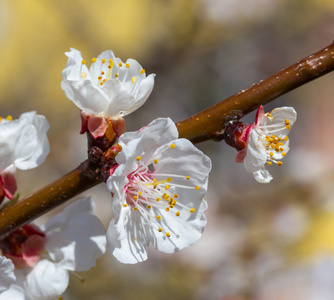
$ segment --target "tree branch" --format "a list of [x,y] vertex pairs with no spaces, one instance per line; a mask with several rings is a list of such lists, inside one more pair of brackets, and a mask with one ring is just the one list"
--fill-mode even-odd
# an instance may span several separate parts
[[[306,83],[322,76],[334,70],[334,44],[331,45],[305,58],[291,66],[248,88],[191,117],[176,124],[179,131],[180,137],[186,138],[196,143],[208,140],[222,140],[225,123],[232,118],[240,117],[250,112],[284,94]],[[101,182],[98,178],[96,170],[93,170],[86,160],[78,168],[12,206],[0,212],[0,239],[4,238],[8,234],[66,201]]]

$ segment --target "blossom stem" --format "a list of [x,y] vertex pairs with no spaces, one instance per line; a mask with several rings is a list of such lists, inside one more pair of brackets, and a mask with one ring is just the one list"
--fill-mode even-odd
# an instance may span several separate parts
[[[180,137],[188,139],[194,143],[210,140],[222,140],[225,123],[230,120],[248,114],[259,107],[296,88],[304,84],[320,77],[334,70],[334,43],[327,47],[305,58],[285,69],[250,87],[185,120],[177,123]],[[8,234],[75,196],[92,187],[102,182],[96,174],[95,170],[85,161],[76,169],[12,206],[0,212],[0,239],[4,238]]]

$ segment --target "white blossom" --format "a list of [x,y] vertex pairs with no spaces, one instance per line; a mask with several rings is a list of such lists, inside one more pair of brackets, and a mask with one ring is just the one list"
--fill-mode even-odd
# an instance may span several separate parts
[[178,139],[178,132],[174,123],[168,118],[162,118],[154,121],[137,132],[128,132],[120,136],[119,143],[123,150],[116,157],[118,166],[107,182],[108,189],[113,195],[112,207],[114,214],[114,218],[110,223],[107,233],[107,239],[109,247],[112,253],[120,262],[133,264],[147,259],[147,248],[151,242],[157,250],[167,253],[173,253],[191,245],[200,238],[206,224],[206,218],[204,214],[208,204],[203,199],[207,189],[208,174],[211,169],[211,160],[199,150],[189,141],[185,139]]

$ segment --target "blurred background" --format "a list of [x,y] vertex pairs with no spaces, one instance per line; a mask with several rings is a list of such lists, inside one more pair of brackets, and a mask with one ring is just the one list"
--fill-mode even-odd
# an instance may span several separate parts
[[[64,53],[71,47],[78,48],[87,61],[109,48],[124,61],[130,57],[139,61],[148,74],[156,72],[156,83],[151,96],[143,107],[126,118],[128,130],[136,130],[158,117],[170,117],[176,122],[186,118],[272,74],[331,43],[334,29],[334,2],[330,0],[139,0],[66,0],[32,0],[28,1],[0,0],[0,104],[2,116],[13,115],[16,119],[22,112],[34,110],[46,116],[50,123],[49,138],[52,150],[45,163],[37,169],[17,173],[20,195],[25,196],[73,169],[86,158],[86,137],[78,134],[81,125],[78,108],[66,98],[60,87],[61,73],[67,61]],[[221,142],[207,142],[196,145],[212,159],[213,166],[206,198],[209,204],[207,212],[208,224],[201,240],[191,247],[173,255],[167,255],[150,248],[148,261],[135,265],[121,265],[108,253],[98,261],[97,267],[89,272],[81,274],[85,279],[83,283],[73,275],[64,299],[112,299],[279,300],[301,299],[306,300],[334,300],[334,140],[332,136],[334,127],[333,74],[329,74],[276,100],[265,107],[266,112],[277,106],[292,105],[299,114],[290,136],[291,150],[280,168],[270,167],[275,179],[268,185],[260,185],[244,169],[243,165],[235,163],[236,150]],[[97,214],[107,226],[111,216],[111,197],[102,183],[84,194],[92,195],[97,205]],[[245,121],[254,122],[253,114],[245,117]]]

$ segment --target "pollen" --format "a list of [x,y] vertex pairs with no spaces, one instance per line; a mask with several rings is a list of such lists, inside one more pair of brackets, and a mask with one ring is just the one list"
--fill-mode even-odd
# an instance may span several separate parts
[[178,216],[180,216],[180,212],[178,210],[175,215]]
[[145,73],[145,69],[141,69],[140,73],[143,74]]
[[102,76],[98,76],[98,80],[102,80]]
[[191,208],[190,211],[192,213],[196,212],[195,211],[195,208]]
[[161,216],[159,215],[158,215],[155,217],[159,220],[161,220]]
[[94,63],[98,60],[95,58],[96,57],[92,58],[91,62],[92,60],[92,63]]
[[164,210],[169,211],[169,207],[168,207]]
[[134,209],[132,210],[137,211],[137,208],[135,207],[132,208]]
[[270,152],[269,155],[271,158],[273,156],[273,152]]
[[13,117],[10,115],[9,115],[5,118],[9,121],[12,121]]
[[156,159],[155,158],[153,162],[156,164],[158,163],[158,160]]
[[112,69],[113,65],[114,67],[114,63],[112,59],[110,57],[109,62],[110,65]]
[[285,120],[285,125],[290,125],[290,123],[288,119]]
[[141,159],[141,156],[137,156],[136,159],[138,161],[142,160]]
[[171,187],[169,185],[166,185],[165,190],[167,190]]
[[119,74],[117,73],[115,73],[115,77],[118,78],[119,76]]
[[170,147],[172,149],[174,149],[176,147],[175,144],[171,144]]
[[126,63],[126,67],[129,68],[130,68],[130,64],[128,63]]
[[167,232],[166,235],[168,237],[170,237],[171,236],[169,232]]
[[135,77],[134,75],[131,79],[131,82],[134,83],[137,81],[136,75]]
[[151,207],[151,205],[148,205],[147,208],[150,209]]
[[285,142],[286,141],[290,140],[289,139],[288,136],[284,137]]
[[137,196],[136,196],[133,197],[136,202],[138,198]]
[[186,176],[186,179],[189,180],[190,180],[190,176]]
[[83,65],[87,62],[85,60],[82,60],[82,65]]
[[102,59],[102,64],[106,63],[106,60],[104,59]]
[[102,82],[100,82],[101,87],[104,83]]
[[195,186],[195,189],[198,190],[201,188],[199,186]]
[[281,153],[283,157],[287,155],[285,154],[287,153],[283,152]]
[[279,166],[281,166],[283,163],[284,162],[278,161],[277,164]]
[[160,201],[161,199],[162,198],[158,197],[157,196],[156,201]]
[[118,65],[120,67],[124,66],[123,65],[121,61]]
[[174,194],[173,197],[176,198],[178,197],[178,194]]
[[106,73],[103,71],[101,71],[101,75],[104,75]]
[[272,165],[272,162],[270,161],[268,161],[268,165]]
[[160,226],[158,229],[159,232],[162,232],[162,228]]
[[289,130],[291,129],[291,126],[290,125],[286,125],[286,129]]
[[127,207],[127,204],[125,203],[123,203],[123,207]]

